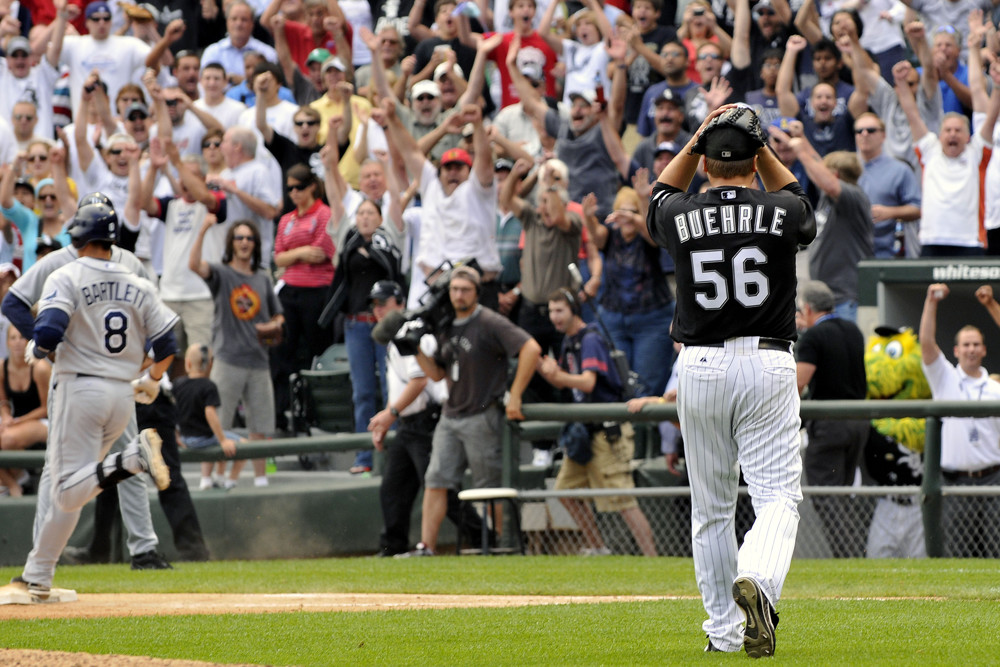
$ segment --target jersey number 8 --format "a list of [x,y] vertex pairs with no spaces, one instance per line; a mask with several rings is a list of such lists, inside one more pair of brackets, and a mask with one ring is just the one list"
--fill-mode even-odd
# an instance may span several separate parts
[[[732,259],[732,272],[733,292],[738,303],[747,308],[760,306],[769,297],[769,282],[766,275],[749,267],[767,263],[767,257],[759,247],[746,247],[739,250]],[[717,264],[725,261],[724,250],[711,250],[695,251],[691,253],[692,271],[695,285],[708,284],[714,287],[714,297],[703,291],[695,292],[695,300],[704,310],[720,310],[730,299],[730,289],[726,279],[719,271],[709,268],[710,264]]]
[[127,342],[126,331],[128,327],[128,320],[126,315],[119,311],[111,311],[106,314],[104,319],[105,331],[105,346],[109,353],[116,354],[125,349]]

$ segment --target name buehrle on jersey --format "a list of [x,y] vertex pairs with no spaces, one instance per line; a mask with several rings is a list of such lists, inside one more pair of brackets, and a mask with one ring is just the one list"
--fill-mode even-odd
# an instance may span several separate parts
[[679,243],[708,236],[738,234],[768,234],[781,237],[783,233],[782,227],[787,210],[775,206],[770,223],[765,224],[764,217],[765,205],[740,204],[736,205],[708,206],[678,214],[674,217]]

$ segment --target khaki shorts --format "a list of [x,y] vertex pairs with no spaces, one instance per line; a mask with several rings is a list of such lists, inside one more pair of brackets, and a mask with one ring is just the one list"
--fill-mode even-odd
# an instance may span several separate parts
[[[622,436],[613,444],[609,443],[603,430],[592,438],[593,458],[585,465],[578,464],[567,457],[563,457],[563,462],[555,483],[555,489],[605,488],[618,489],[630,489],[635,487],[630,464],[635,451],[634,430],[631,423],[621,423]],[[638,506],[635,496],[610,496],[594,498],[597,511],[604,512],[620,511]]]

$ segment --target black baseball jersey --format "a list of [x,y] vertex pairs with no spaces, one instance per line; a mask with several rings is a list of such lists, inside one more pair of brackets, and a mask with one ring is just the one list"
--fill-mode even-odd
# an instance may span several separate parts
[[676,341],[691,345],[714,343],[741,336],[759,336],[795,340],[794,320],[796,285],[795,255],[799,245],[811,243],[817,232],[812,208],[802,188],[796,182],[772,193],[735,186],[718,186],[700,194],[691,194],[658,182],[652,192],[647,222],[650,234],[657,243],[668,250],[676,266],[677,302],[671,334]]

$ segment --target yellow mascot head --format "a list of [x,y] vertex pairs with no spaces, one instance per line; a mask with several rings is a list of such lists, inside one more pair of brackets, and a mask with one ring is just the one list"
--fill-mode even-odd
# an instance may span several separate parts
[[[921,367],[920,349],[916,335],[910,328],[895,328],[883,326],[875,328],[875,334],[869,338],[865,356],[868,398],[878,400],[901,400],[930,399],[931,392]],[[898,419],[877,419],[872,422],[876,430],[917,453],[922,453],[924,445],[924,420],[912,418]]]

